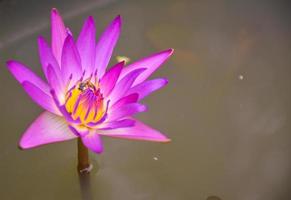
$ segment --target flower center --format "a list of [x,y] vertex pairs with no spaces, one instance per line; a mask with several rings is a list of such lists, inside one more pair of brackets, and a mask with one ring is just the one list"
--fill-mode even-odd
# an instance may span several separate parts
[[65,107],[67,111],[71,115],[74,120],[80,120],[82,125],[94,124],[98,123],[106,114],[106,109],[107,105],[104,103],[104,99],[99,87],[95,85],[89,79],[83,82],[79,82],[68,91],[66,95]]

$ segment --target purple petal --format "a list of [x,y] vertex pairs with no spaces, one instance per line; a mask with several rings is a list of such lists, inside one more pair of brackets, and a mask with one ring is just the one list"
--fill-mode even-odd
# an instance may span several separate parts
[[85,146],[91,150],[96,153],[102,153],[103,149],[102,141],[101,140],[101,135],[100,137],[97,133],[93,132],[90,132],[90,133],[83,137],[81,137],[82,141]]
[[69,27],[66,27],[66,31],[67,35],[71,35],[73,38],[73,34]]
[[122,120],[110,122],[104,123],[103,122],[100,126],[99,125],[97,129],[102,130],[107,130],[111,129],[122,128],[127,127],[134,126],[135,122],[134,120],[128,119],[124,119]]
[[30,126],[25,132],[22,137],[20,141],[19,145],[22,149],[26,149],[31,148],[42,145],[57,142],[64,141],[76,138],[76,134],[75,136],[69,129],[65,120],[61,117],[53,114],[49,112],[43,112]]
[[89,129],[87,127],[83,127],[76,125],[69,125],[70,130],[76,135],[81,137],[85,136],[90,133]]
[[146,70],[137,78],[133,84],[133,86],[134,86],[144,81],[145,80],[156,70],[171,56],[174,50],[173,49],[170,49],[151,55],[136,62],[131,64],[127,67],[125,67],[121,74],[119,79],[120,79],[125,76],[130,72],[136,69],[141,68],[146,68]]
[[49,86],[44,81],[28,68],[20,62],[14,61],[10,60],[12,61],[8,61],[7,64],[9,70],[18,82],[22,84],[24,81],[28,81],[32,83],[45,93],[49,94]]
[[48,45],[44,38],[43,37],[39,37],[38,39],[38,43],[40,59],[42,66],[43,71],[47,79],[48,79],[47,74],[47,69],[48,65],[51,65],[56,71],[57,69],[59,70],[60,68],[53,54],[51,49]]
[[116,44],[120,34],[121,28],[121,17],[117,16],[106,29],[101,36],[98,42],[96,47],[95,66],[95,70],[97,69],[97,75],[100,79],[104,74],[107,66],[111,57],[114,48]]
[[137,69],[129,73],[121,80],[117,83],[112,91],[109,96],[109,99],[112,101],[109,103],[113,104],[118,100],[124,96],[128,91],[132,85],[133,83],[140,74],[146,69],[142,68],[139,68],[141,69]]
[[100,85],[102,92],[102,93],[105,97],[108,96],[114,87],[117,81],[122,69],[124,66],[124,62],[121,62],[115,65],[116,66],[111,67],[109,71],[101,78]]
[[93,72],[94,68],[95,54],[95,38],[96,30],[94,20],[92,16],[90,16],[86,21],[79,36],[76,44],[81,58],[81,63],[83,71],[86,70],[87,75],[89,75]]
[[106,121],[114,121],[118,119],[119,119],[133,115],[137,113],[146,111],[146,106],[138,103],[130,103],[132,104],[127,104],[120,107],[114,110],[111,110],[108,114],[108,120]]
[[171,140],[158,131],[153,129],[150,127],[137,120],[135,120],[135,125],[132,127],[123,128],[108,130],[97,130],[98,134],[102,135],[107,136],[122,138],[127,139],[144,140],[158,142],[168,142]]
[[131,94],[120,99],[112,106],[111,105],[110,110],[114,110],[126,104],[128,104],[137,102],[138,98],[138,94],[136,93],[132,93],[134,94]]
[[82,70],[81,65],[80,58],[79,54],[72,37],[71,35],[68,35],[64,43],[62,55],[62,59],[61,70],[64,82],[66,83],[69,79],[71,75],[73,75],[72,82],[76,81],[80,78],[82,74]]
[[47,110],[58,115],[61,115],[52,97],[43,91],[35,85],[32,83],[28,81],[24,81],[22,84],[23,87],[26,92],[32,99],[35,102],[46,110]]
[[52,50],[55,57],[59,64],[61,63],[62,50],[65,39],[67,35],[67,32],[64,24],[62,19],[57,10],[58,9],[53,8],[51,11],[51,26],[52,44]]
[[128,94],[137,93],[138,95],[138,100],[140,100],[142,99],[153,92],[161,88],[167,84],[169,80],[161,78],[160,79],[156,79],[143,82],[137,85],[132,88],[127,92]]
[[57,96],[61,103],[65,101],[65,85],[62,80],[61,75],[60,69],[56,68],[56,71],[50,64],[47,68],[47,72],[48,80],[52,89],[55,91]]

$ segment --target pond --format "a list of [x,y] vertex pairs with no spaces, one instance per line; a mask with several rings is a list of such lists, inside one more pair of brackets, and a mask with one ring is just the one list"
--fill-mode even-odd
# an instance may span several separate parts
[[[290,53],[291,47],[290,4],[286,1],[278,2],[232,1],[150,0],[146,1],[90,0],[79,1],[75,0],[50,1],[22,0],[0,0],[0,88],[2,95],[0,101],[1,106],[0,163],[0,199],[27,199],[31,200],[70,199],[91,199],[186,200],[190,199],[201,200],[261,200],[290,199],[291,135],[290,111],[291,60]],[[4,62],[10,59],[20,60],[41,76],[37,45],[37,36],[42,35],[48,39],[50,35],[50,11],[52,7],[58,8],[74,35],[78,34],[84,20],[90,15],[95,18],[98,36],[106,26],[116,15],[121,14],[123,21],[122,33],[110,65],[116,63],[116,56],[126,56],[132,61],[165,49],[174,48],[176,53],[151,77],[166,77],[170,80],[168,86],[142,101],[149,107],[149,111],[136,117],[172,138],[172,143],[164,144],[116,139],[104,137],[104,153],[98,155],[91,153],[90,158],[94,166],[90,175],[79,177],[76,169],[77,161],[77,140],[47,145],[39,148],[23,151],[18,148],[19,138],[31,122],[42,112],[41,108],[34,104],[7,70]]]

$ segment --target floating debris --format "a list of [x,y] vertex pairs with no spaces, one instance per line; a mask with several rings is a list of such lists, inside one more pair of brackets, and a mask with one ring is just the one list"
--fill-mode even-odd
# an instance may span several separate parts
[[221,198],[217,196],[209,196],[209,198],[208,196],[206,200],[221,200]]

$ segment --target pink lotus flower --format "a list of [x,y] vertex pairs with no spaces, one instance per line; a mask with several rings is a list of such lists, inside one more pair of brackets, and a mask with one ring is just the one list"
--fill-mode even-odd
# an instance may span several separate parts
[[135,114],[146,111],[146,106],[137,102],[151,93],[167,84],[167,80],[163,78],[151,80],[146,80],[174,51],[170,49],[157,53],[126,66],[124,62],[118,63],[106,71],[113,50],[120,34],[121,26],[121,17],[117,16],[105,30],[96,45],[95,38],[95,27],[93,17],[88,17],[75,43],[71,32],[65,27],[60,15],[56,9],[52,9],[51,15],[52,37],[51,48],[42,36],[38,38],[38,42],[41,65],[47,81],[44,81],[24,65],[16,61],[7,61],[8,68],[13,75],[32,99],[35,102],[46,110],[33,122],[23,135],[19,144],[21,148],[26,149],[50,143],[64,141],[80,137],[86,147],[97,153],[101,153],[103,149],[101,140],[101,136],[108,136],[121,138],[165,142],[170,141],[167,137],[132,117]]

